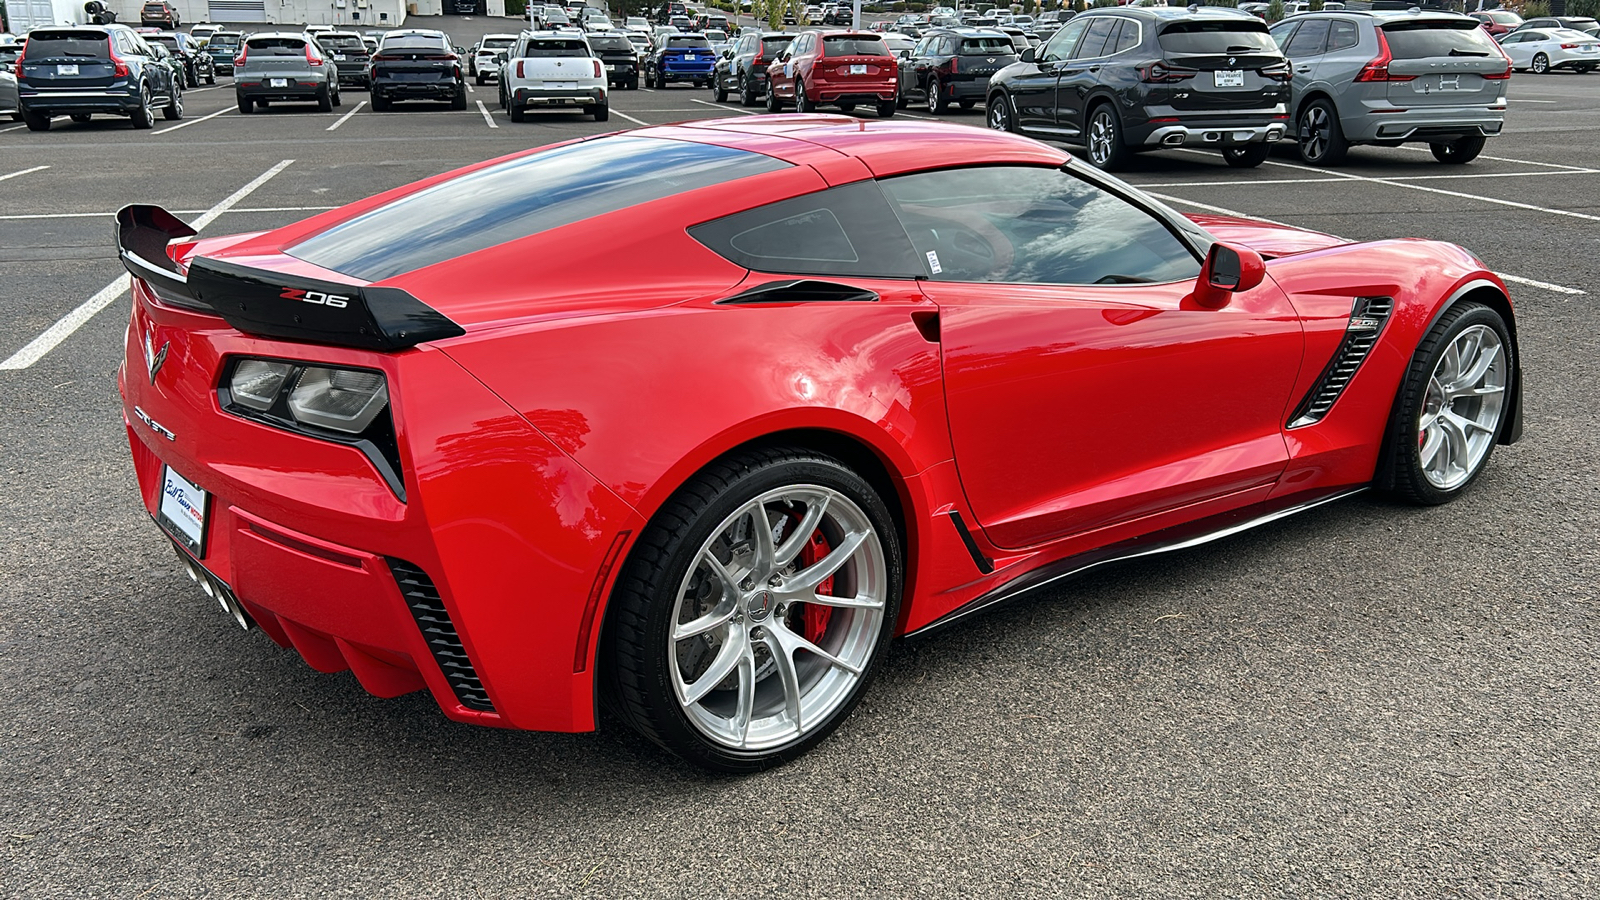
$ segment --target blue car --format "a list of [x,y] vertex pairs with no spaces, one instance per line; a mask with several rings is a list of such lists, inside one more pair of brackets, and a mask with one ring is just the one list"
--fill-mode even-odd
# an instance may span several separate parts
[[73,121],[84,122],[96,113],[130,117],[135,128],[146,129],[154,125],[156,108],[169,120],[181,119],[183,108],[177,67],[164,64],[165,48],[154,48],[128,26],[114,25],[39,28],[31,32],[17,67],[19,100],[24,121],[31,131],[48,131],[53,115],[69,115]]
[[646,81],[657,88],[664,88],[669,82],[678,81],[692,82],[695,87],[705,87],[712,79],[716,58],[716,54],[707,38],[697,34],[674,34],[668,36],[663,46],[650,56],[647,64]]

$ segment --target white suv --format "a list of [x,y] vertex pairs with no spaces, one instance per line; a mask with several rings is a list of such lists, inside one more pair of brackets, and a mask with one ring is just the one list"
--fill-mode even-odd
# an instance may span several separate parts
[[513,122],[523,122],[525,111],[534,108],[579,110],[592,116],[599,123],[609,118],[608,79],[604,65],[594,54],[582,33],[541,31],[524,33],[510,50],[500,69],[500,105],[507,109]]

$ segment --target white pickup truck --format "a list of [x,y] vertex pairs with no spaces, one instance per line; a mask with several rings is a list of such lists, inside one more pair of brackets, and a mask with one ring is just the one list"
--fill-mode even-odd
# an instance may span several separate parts
[[603,62],[596,57],[582,33],[541,31],[524,33],[507,53],[506,60],[500,67],[500,104],[509,111],[512,122],[522,122],[528,110],[537,108],[580,110],[601,123],[609,118],[608,79]]

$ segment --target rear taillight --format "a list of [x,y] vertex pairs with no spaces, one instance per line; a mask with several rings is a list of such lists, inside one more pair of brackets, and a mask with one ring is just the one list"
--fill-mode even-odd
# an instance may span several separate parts
[[14,65],[14,76],[20,80],[23,76],[22,67],[22,56],[19,55]]
[[1380,54],[1365,65],[1354,79],[1355,82],[1406,82],[1415,80],[1416,76],[1392,75],[1387,68],[1394,61],[1383,30],[1378,28],[1376,32]]
[[594,77],[598,78],[603,76],[602,63],[598,60],[593,60],[594,72]]
[[244,65],[247,55],[247,45],[241,43],[238,53],[234,58],[233,62],[235,69]]
[[1564,43],[1560,45],[1560,49],[1566,50],[1570,50],[1575,49],[1581,45],[1574,43]]
[[518,78],[522,78],[525,77],[524,66],[524,60],[518,59],[516,67],[516,73]]
[[323,59],[318,55],[314,53],[312,44],[308,42],[305,46],[306,48],[306,57],[309,63],[314,66],[319,66],[323,64]]
[[948,72],[953,74],[958,72],[958,57],[952,57],[948,63]]
[[1509,57],[1500,46],[1498,42],[1491,42],[1496,50],[1502,58],[1505,64],[1505,68],[1501,73],[1482,75],[1487,80],[1509,80],[1511,76],[1513,66]]
[[1172,66],[1162,61],[1156,61],[1145,66],[1136,68],[1141,81],[1149,83],[1169,83],[1181,81],[1193,78],[1198,74],[1198,70]]
[[1289,82],[1292,78],[1291,68],[1287,62],[1280,62],[1266,66],[1259,70],[1259,74],[1268,79],[1283,82]]
[[112,40],[108,37],[108,53],[114,65],[114,76],[118,78],[124,78],[129,76],[130,72],[129,68],[126,63],[117,54]]

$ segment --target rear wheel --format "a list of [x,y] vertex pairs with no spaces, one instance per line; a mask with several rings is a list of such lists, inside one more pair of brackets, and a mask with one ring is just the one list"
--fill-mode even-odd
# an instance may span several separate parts
[[973,99],[963,99],[958,101],[959,107],[963,110],[971,110],[975,105],[976,101]]
[[1118,115],[1111,105],[1103,103],[1090,112],[1087,133],[1087,149],[1090,162],[1098,168],[1113,172],[1124,167],[1131,156],[1125,144]]
[[[237,97],[237,106],[240,114],[247,114],[251,113],[254,105],[251,99],[241,96]],[[373,107],[376,108],[376,103]]]
[[1227,147],[1222,150],[1222,155],[1228,166],[1238,168],[1252,168],[1257,167],[1268,158],[1272,145],[1261,143],[1259,144],[1250,144],[1237,147]]
[[140,89],[140,104],[130,116],[134,129],[148,129],[154,126],[154,113],[150,91],[147,85],[142,85]]
[[1434,142],[1429,145],[1433,155],[1440,163],[1455,164],[1464,164],[1476,158],[1485,146],[1486,138],[1481,135],[1460,138],[1447,142]]
[[879,118],[887,118],[891,117],[895,114],[897,107],[896,101],[890,100],[881,100],[877,102],[876,111]]
[[1336,165],[1343,161],[1350,146],[1343,135],[1336,108],[1330,101],[1324,98],[1319,98],[1306,106],[1301,112],[1298,124],[1298,149],[1302,160],[1310,165],[1327,166]]
[[1543,53],[1538,53],[1533,58],[1531,64],[1531,69],[1534,74],[1547,74],[1550,70],[1550,64],[1548,56]]
[[1449,502],[1466,489],[1484,469],[1505,422],[1515,365],[1509,333],[1502,317],[1491,308],[1474,302],[1462,302],[1449,309],[1418,346],[1400,391],[1388,430],[1389,445],[1385,449],[1387,485],[1399,497],[1423,506]]
[[374,94],[371,98],[372,109],[376,112],[387,112],[390,108],[390,103],[389,99],[380,95]]
[[475,84],[478,86],[483,86],[485,83],[485,78],[483,73],[479,73],[474,76]]
[[748,76],[742,76],[740,80],[740,96],[739,101],[741,106],[746,107],[752,107],[756,105],[756,98],[754,90],[750,80]]
[[792,759],[819,743],[849,715],[872,679],[887,648],[898,610],[902,565],[895,527],[888,509],[873,487],[840,461],[807,450],[779,448],[749,452],[709,467],[670,499],[640,537],[619,580],[605,634],[604,661],[609,667],[612,699],[625,719],[644,735],[693,763],[722,772],[751,772]]
[[936,77],[930,79],[927,88],[927,96],[926,100],[928,111],[935,114],[944,113],[948,107],[947,99],[943,96],[942,87]]
[[525,112],[524,108],[513,103],[509,108],[509,115],[512,122],[517,123],[523,122],[525,118]]
[[28,130],[36,132],[49,131],[51,124],[51,116],[45,114],[25,109],[20,112]]
[[332,108],[331,94],[327,86],[323,86],[318,92],[316,98],[319,112],[330,112]]
[[769,82],[767,89],[765,100],[765,107],[768,113],[780,113],[783,109],[783,102],[778,96],[774,86]]
[[592,112],[594,121],[599,122],[603,122],[608,121],[609,115],[609,103],[601,103],[593,107]]
[[451,110],[460,111],[467,109],[467,100],[465,86],[461,85],[457,90],[451,101]]
[[844,113],[849,113],[854,111],[857,105],[853,103],[841,103],[837,105],[839,110]]
[[1002,92],[989,95],[987,102],[987,124],[990,129],[1005,132],[1013,132],[1017,130],[1015,126],[1008,95]]

